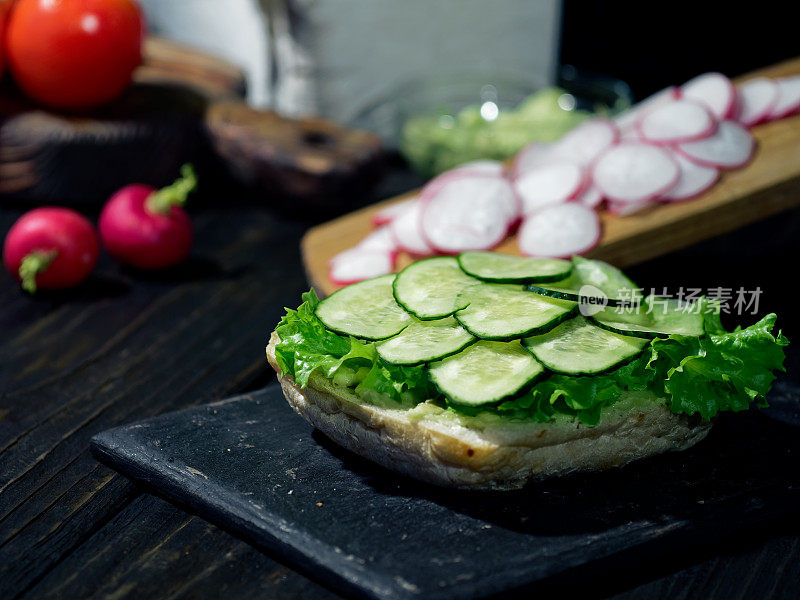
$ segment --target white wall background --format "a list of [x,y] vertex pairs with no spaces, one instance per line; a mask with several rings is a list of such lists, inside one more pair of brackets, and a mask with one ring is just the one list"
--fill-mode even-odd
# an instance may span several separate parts
[[144,9],[149,27],[153,33],[218,54],[241,67],[247,75],[249,99],[254,105],[265,106],[270,105],[270,85],[271,71],[268,26],[257,0],[138,0]]
[[289,114],[319,114],[341,120],[355,113],[360,107],[402,81],[422,76],[494,69],[519,74],[534,81],[551,81],[556,67],[560,10],[559,0],[260,0],[141,0],[153,29],[171,38],[217,52],[243,67],[248,75],[251,102],[259,106],[270,106]]

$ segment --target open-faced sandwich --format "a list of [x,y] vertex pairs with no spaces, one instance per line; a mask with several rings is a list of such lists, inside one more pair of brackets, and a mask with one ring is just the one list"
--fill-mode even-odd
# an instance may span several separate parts
[[387,275],[348,286],[321,301],[311,290],[297,310],[289,310],[268,341],[267,356],[293,409],[338,444],[388,468],[439,485],[469,488],[514,489],[530,480],[577,471],[602,469],[666,451],[686,449],[704,438],[715,415],[761,405],[783,363],[786,338],[774,329],[776,317],[772,313],[749,327],[728,332],[720,325],[719,304],[701,297],[696,303],[646,296],[619,270],[603,262],[574,257],[573,261],[515,257],[486,252],[468,252],[457,257],[439,257],[416,262],[397,275]]

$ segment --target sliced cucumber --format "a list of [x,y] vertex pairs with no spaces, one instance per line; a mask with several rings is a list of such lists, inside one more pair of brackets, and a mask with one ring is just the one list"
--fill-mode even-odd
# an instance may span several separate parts
[[476,339],[468,332],[452,317],[437,320],[423,321],[416,320],[396,336],[376,344],[377,353],[386,362],[397,365],[414,365],[442,359],[460,351]]
[[395,302],[392,285],[396,275],[390,274],[359,282],[341,289],[320,302],[315,311],[316,315],[328,329],[338,333],[370,340],[379,340],[391,337],[399,333],[413,321],[412,317]]
[[572,273],[567,279],[550,284],[529,284],[528,289],[535,293],[551,297],[601,306],[612,306],[635,305],[641,300],[641,290],[618,269],[602,261],[585,259],[576,255],[573,259],[574,267]]
[[491,340],[508,340],[548,331],[565,319],[575,314],[578,307],[578,303],[543,296],[529,292],[522,285],[486,283],[466,288],[459,296],[458,304],[468,305],[455,314],[455,318],[473,335],[479,338]]
[[676,300],[654,298],[650,296],[639,306],[634,308],[604,309],[588,317],[594,324],[605,329],[626,335],[646,338],[665,337],[673,334],[698,337],[704,335],[703,316],[697,306],[688,311],[683,309]]
[[429,372],[432,380],[439,390],[454,403],[474,406],[496,402],[515,394],[545,370],[524,348],[519,341],[507,342],[479,341],[456,354],[430,365]]
[[574,267],[574,272],[583,284],[592,285],[602,290],[607,294],[617,296],[617,292],[621,290],[632,291],[636,291],[641,297],[641,292],[635,283],[630,279],[619,269],[603,261],[588,259],[578,256],[574,256],[572,260]]
[[526,348],[546,367],[555,372],[572,375],[589,375],[603,372],[625,363],[639,354],[649,344],[648,340],[619,334],[595,326],[582,316],[578,316],[559,325],[546,334],[525,338],[523,342]]
[[573,266],[571,262],[567,260],[543,258],[533,258],[516,256],[484,251],[463,252],[458,257],[459,264],[464,272],[474,277],[485,281],[499,283],[542,283],[562,281],[571,274]]
[[457,297],[464,287],[480,283],[479,281],[465,274],[459,266],[456,257],[437,257],[422,260],[412,264],[399,273],[394,283],[394,296],[397,302],[410,313],[422,320],[438,319],[448,316],[464,306],[456,304]]

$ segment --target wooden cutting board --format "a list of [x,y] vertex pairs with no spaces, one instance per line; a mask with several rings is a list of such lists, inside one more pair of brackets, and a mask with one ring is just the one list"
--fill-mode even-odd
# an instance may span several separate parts
[[[738,228],[800,204],[800,115],[757,126],[751,131],[758,145],[754,160],[744,168],[722,174],[720,181],[710,190],[692,201],[656,206],[649,210],[625,217],[617,217],[604,210],[600,212],[603,232],[600,243],[587,256],[604,260],[620,267],[632,265]],[[416,190],[349,214],[311,229],[302,240],[302,254],[308,278],[312,286],[322,295],[328,295],[340,287],[328,280],[328,260],[339,252],[355,245],[371,230],[370,220],[379,209],[416,194]],[[800,57],[749,74],[736,80],[740,82],[758,76],[776,77],[800,74]],[[496,250],[511,254],[518,254],[516,238],[511,236]],[[398,270],[411,263],[413,257],[401,253],[397,266]]]

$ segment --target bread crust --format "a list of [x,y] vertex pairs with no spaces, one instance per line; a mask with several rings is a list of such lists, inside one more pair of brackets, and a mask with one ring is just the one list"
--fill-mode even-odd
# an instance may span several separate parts
[[322,376],[314,374],[305,389],[281,372],[275,357],[275,344],[281,339],[273,332],[267,350],[268,361],[276,371],[286,399],[296,412],[336,443],[361,456],[390,469],[436,485],[459,488],[507,490],[522,488],[527,482],[578,471],[591,471],[621,466],[637,459],[668,451],[683,450],[703,440],[711,425],[688,416],[671,414],[664,402],[644,401],[632,394],[630,398],[622,399],[604,411],[602,420],[597,426],[588,427],[575,420],[564,419],[555,423],[520,421],[486,415],[482,418],[456,414],[427,402],[414,409],[371,404],[359,398],[347,388],[339,386]]

